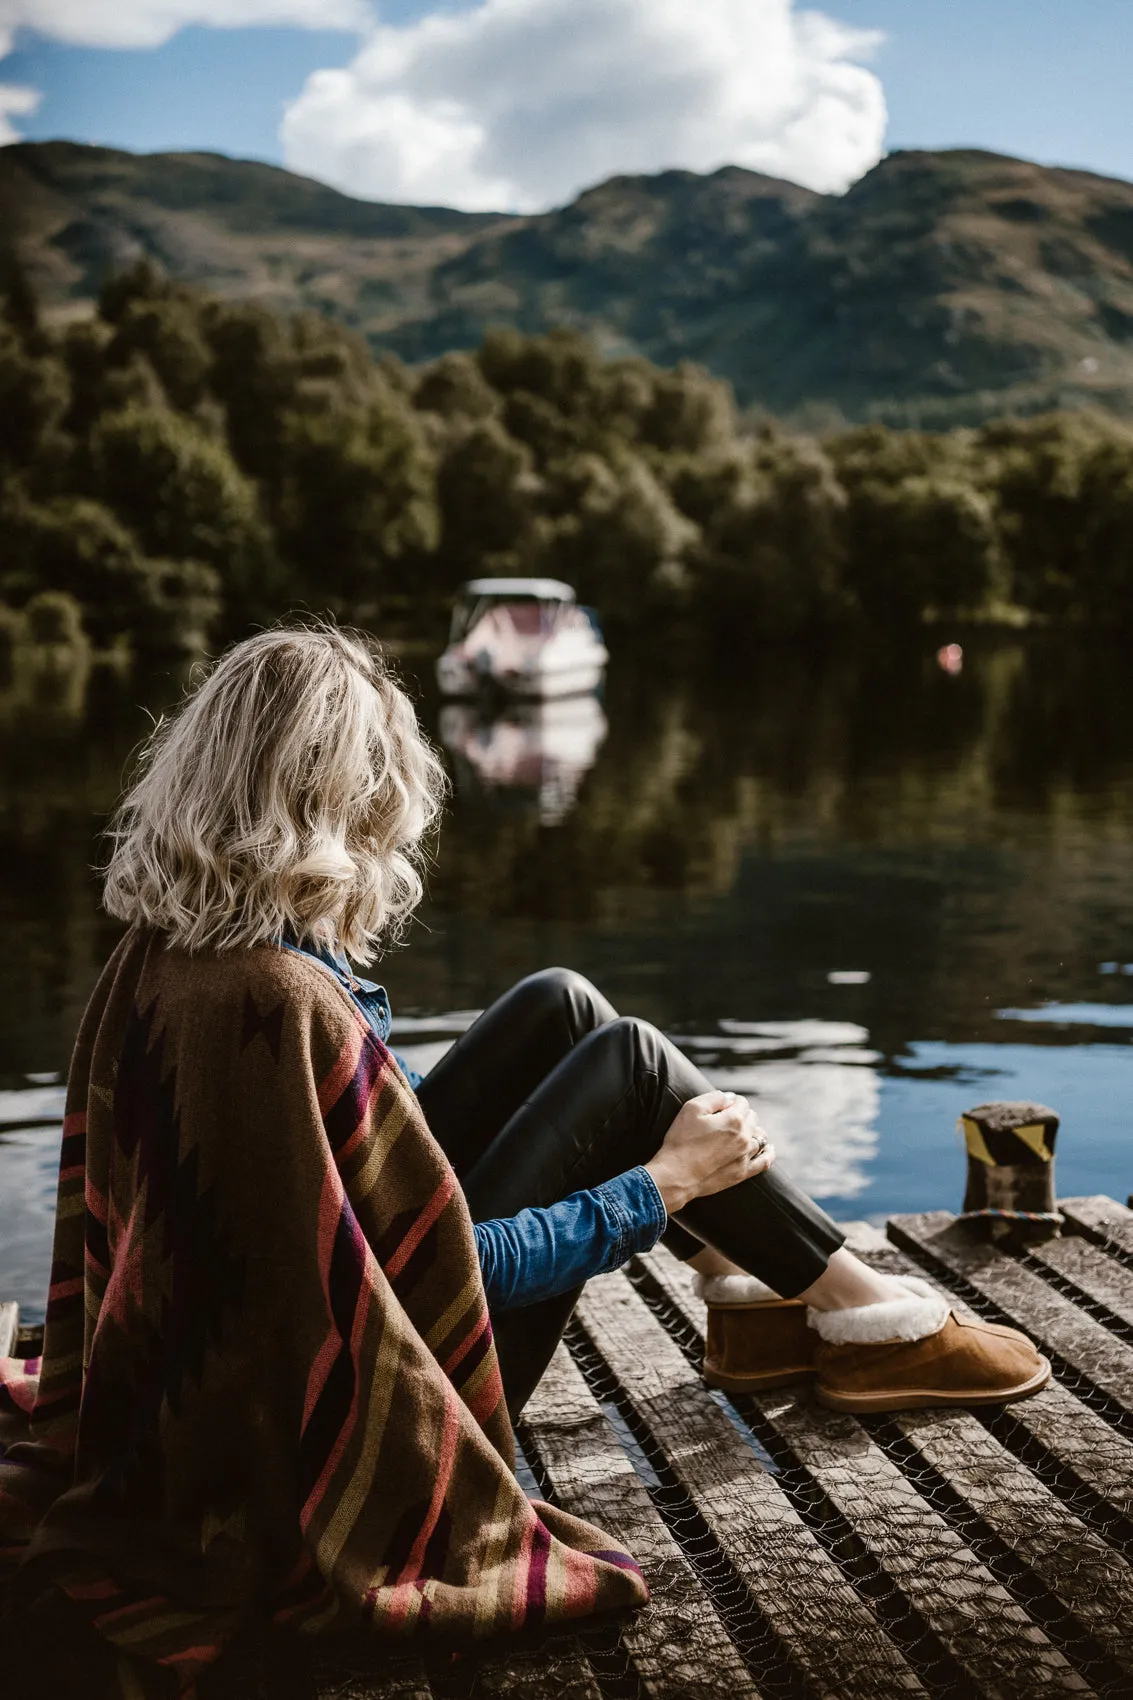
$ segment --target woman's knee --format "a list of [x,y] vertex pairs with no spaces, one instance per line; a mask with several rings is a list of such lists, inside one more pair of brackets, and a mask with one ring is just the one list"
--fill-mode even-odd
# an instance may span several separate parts
[[518,984],[510,995],[518,1005],[522,1023],[532,1032],[545,1030],[558,1036],[558,1041],[572,1047],[597,1029],[614,1020],[617,1013],[609,1002],[583,975],[572,969],[556,966],[532,974]]
[[531,995],[557,999],[579,991],[594,991],[591,983],[575,970],[561,966],[551,966],[528,975],[519,984],[520,988],[528,989]]
[[658,1056],[665,1042],[659,1030],[644,1018],[633,1016],[618,1016],[595,1032],[588,1042],[621,1053],[635,1069],[644,1067],[654,1071]]

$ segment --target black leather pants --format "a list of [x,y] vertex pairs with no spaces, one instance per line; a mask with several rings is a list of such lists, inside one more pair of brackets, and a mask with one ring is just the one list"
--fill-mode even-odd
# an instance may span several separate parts
[[[427,1075],[417,1093],[430,1126],[452,1163],[476,1221],[513,1215],[528,1206],[547,1206],[576,1191],[597,1185],[653,1157],[683,1102],[712,1088],[710,1083],[664,1035],[642,1019],[622,1018],[588,980],[557,967],[526,978],[487,1009]],[[775,1166],[771,1170],[687,1206],[670,1222],[665,1242],[683,1259],[710,1245],[784,1296],[794,1296],[817,1280],[843,1239],[835,1224]],[[543,1373],[579,1295],[574,1291],[492,1317],[509,1409],[516,1417]]]

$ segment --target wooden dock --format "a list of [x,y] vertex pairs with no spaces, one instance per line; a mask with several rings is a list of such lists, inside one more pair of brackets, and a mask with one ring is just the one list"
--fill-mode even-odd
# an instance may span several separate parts
[[642,1562],[653,1603],[630,1620],[472,1658],[379,1660],[373,1647],[250,1645],[201,1684],[201,1700],[504,1700],[864,1700],[925,1695],[940,1700],[1046,1700],[1046,1696],[1133,1696],[1133,1212],[1100,1196],[1063,1201],[1064,1237],[1010,1256],[975,1239],[944,1212],[894,1218],[886,1233],[862,1227],[850,1239],[856,1250],[883,1268],[927,1275],[975,1313],[1025,1328],[1052,1360],[1056,1379],[1041,1394],[1014,1406],[973,1412],[929,1410],[866,1420],[824,1411],[803,1388],[748,1397],[710,1391],[697,1374],[704,1316],[683,1269],[662,1248],[588,1285],[569,1335],[529,1407],[518,1439],[538,1492],[617,1534]]

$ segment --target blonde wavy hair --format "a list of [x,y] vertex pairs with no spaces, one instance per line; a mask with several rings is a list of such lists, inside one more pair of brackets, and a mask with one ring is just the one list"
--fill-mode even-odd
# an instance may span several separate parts
[[380,941],[395,939],[422,896],[421,839],[440,811],[446,784],[443,767],[419,730],[414,708],[391,675],[377,644],[362,634],[323,624],[270,629],[237,644],[224,654],[176,713],[159,721],[140,755],[138,770],[110,826],[113,851],[105,869],[104,905],[122,921],[155,928],[189,951],[231,949],[278,941],[283,936],[342,945],[360,965],[372,961]]

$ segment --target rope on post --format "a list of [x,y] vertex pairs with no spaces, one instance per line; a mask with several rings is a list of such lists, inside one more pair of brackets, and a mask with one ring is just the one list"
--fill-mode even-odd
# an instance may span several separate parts
[[1054,1180],[1054,1148],[1059,1125],[1058,1113],[1046,1106],[1026,1101],[985,1103],[965,1112],[957,1122],[967,1149],[967,1180],[961,1221],[983,1226],[988,1237],[1039,1240],[1058,1235],[1063,1219],[1056,1207]]

